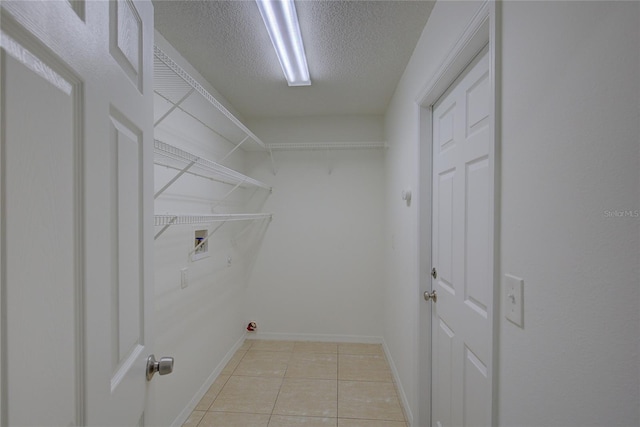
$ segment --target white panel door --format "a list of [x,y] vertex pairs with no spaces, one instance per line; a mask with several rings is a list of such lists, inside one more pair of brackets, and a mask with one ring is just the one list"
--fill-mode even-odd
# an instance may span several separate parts
[[123,0],[115,1],[4,1],[1,6],[0,63],[1,74],[0,223],[0,328],[2,332],[0,358],[0,424],[15,426],[144,425],[149,392],[145,374],[146,357],[151,353],[152,243],[152,138],[153,102],[152,87],[153,11],[151,2]]
[[491,107],[489,65],[489,56],[485,49],[437,103],[433,110],[433,198],[432,263],[437,275],[432,281],[432,289],[437,295],[437,301],[432,304],[432,425],[440,427],[477,426],[491,426],[493,286],[492,282],[493,220],[493,142],[489,124]]

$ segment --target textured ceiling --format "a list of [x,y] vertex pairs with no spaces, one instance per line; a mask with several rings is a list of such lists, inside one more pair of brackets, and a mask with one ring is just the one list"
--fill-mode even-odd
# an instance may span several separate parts
[[425,25],[433,5],[431,1],[362,1],[298,0],[296,5],[312,81],[310,87],[288,87],[266,30],[254,1],[176,1],[154,0],[156,28],[245,118],[253,118],[357,114],[383,114]]

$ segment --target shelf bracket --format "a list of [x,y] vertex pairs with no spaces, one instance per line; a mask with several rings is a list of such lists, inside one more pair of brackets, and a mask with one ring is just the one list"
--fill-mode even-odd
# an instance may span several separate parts
[[272,170],[274,177],[276,174],[276,168],[274,159],[272,150],[270,146],[267,146],[268,148],[269,155],[271,160]]
[[173,104],[171,108],[157,120],[154,124],[154,128],[156,127],[167,117],[176,109],[193,93],[195,89],[192,88],[189,92],[182,97],[177,103]]
[[189,256],[191,256],[205,244],[214,233],[218,231],[221,227],[225,225],[227,221],[224,221],[216,227],[215,226],[214,230],[207,234],[207,236],[197,245],[195,247],[189,254]]
[[[250,223],[234,236],[232,240],[232,245],[236,246],[238,241],[243,234],[253,227],[254,223],[250,221]],[[272,219],[271,217],[267,217],[262,219],[263,222],[268,220],[269,221],[273,220]]]
[[156,240],[176,221],[178,217],[176,216],[174,216],[171,221],[167,224],[154,236],[154,240]]
[[168,188],[178,179],[192,167],[198,160],[198,159],[191,161],[186,167],[179,171],[179,173],[173,178],[163,187],[154,195],[154,199],[156,199]]
[[254,225],[251,221],[248,225],[243,228],[240,232],[236,234],[232,240],[232,245],[235,247],[237,244],[237,242],[242,235],[249,229]]
[[330,151],[325,151],[325,156],[327,163],[328,170],[328,174],[331,175],[334,169],[334,164],[335,160]]
[[[252,200],[254,196],[258,193],[259,189],[260,188],[255,188],[252,193],[247,199],[247,202]],[[270,191],[272,191],[271,189]]]
[[240,148],[241,145],[249,139],[249,135],[248,135],[239,143],[228,153],[220,160],[217,162],[221,164],[225,159],[226,159],[239,148]]
[[224,201],[239,187],[246,181],[244,180],[237,184],[223,197],[214,204],[211,209],[212,213],[214,213],[214,209],[218,206]]

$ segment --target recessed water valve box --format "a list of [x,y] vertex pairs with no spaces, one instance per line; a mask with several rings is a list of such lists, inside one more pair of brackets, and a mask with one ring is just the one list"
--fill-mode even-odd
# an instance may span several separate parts
[[194,237],[193,249],[194,251],[192,256],[192,260],[194,261],[208,256],[208,239],[207,241],[208,230],[204,229],[205,230],[195,230]]

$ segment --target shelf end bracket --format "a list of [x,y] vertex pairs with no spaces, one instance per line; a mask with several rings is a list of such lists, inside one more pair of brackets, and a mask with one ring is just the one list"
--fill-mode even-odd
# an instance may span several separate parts
[[171,106],[171,108],[158,119],[154,124],[154,128],[156,127],[167,117],[176,109],[194,92],[193,88],[185,94],[181,99]]
[[174,216],[170,221],[170,222],[163,227],[154,237],[154,240],[156,240],[176,221],[178,217],[176,216]]
[[186,167],[181,170],[163,187],[157,192],[155,193],[154,198],[155,199],[156,199],[168,188],[178,179],[192,167],[198,160],[198,159],[191,161]]
[[217,162],[221,164],[224,160],[225,160],[233,153],[245,142],[249,139],[249,135],[248,135],[240,142],[228,153],[220,160]]

